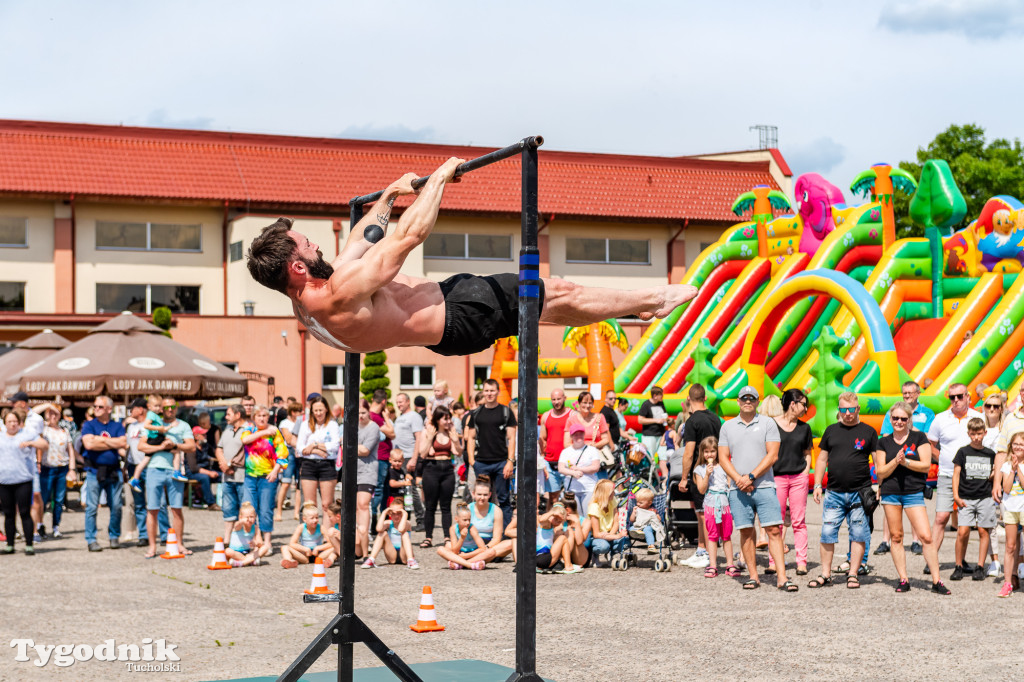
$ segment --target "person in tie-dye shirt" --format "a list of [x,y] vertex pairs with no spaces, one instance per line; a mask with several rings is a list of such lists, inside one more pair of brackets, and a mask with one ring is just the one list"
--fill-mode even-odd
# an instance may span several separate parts
[[277,427],[269,424],[270,413],[266,406],[259,405],[254,408],[253,422],[249,422],[241,429],[241,438],[245,451],[245,466],[244,499],[252,503],[256,510],[263,544],[270,549],[268,553],[272,552],[271,537],[273,530],[275,502],[279,475],[288,465],[288,452],[284,439]]

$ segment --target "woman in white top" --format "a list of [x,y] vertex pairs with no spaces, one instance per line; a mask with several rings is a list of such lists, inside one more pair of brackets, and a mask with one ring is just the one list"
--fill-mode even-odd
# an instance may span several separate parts
[[600,453],[592,446],[585,444],[585,428],[580,424],[573,424],[568,429],[572,444],[561,452],[558,461],[558,471],[565,479],[567,489],[575,494],[575,498],[581,502],[584,509],[588,506],[594,489],[598,480],[597,473],[600,468]]
[[5,518],[6,547],[2,551],[6,554],[12,554],[14,550],[17,517],[21,517],[26,546],[26,554],[33,555],[34,530],[31,512],[33,480],[37,471],[36,448],[47,448],[47,443],[37,433],[24,429],[25,412],[18,410],[9,410],[4,415],[4,427],[0,432],[0,506]]
[[70,434],[59,426],[60,413],[57,407],[50,405],[44,411],[45,425],[42,436],[49,446],[42,452],[40,472],[40,485],[44,512],[52,498],[54,502],[52,510],[52,534],[55,539],[62,536],[59,528],[66,494],[67,481],[75,481],[77,477],[77,470],[72,447],[72,440]]
[[328,505],[335,500],[335,489],[338,481],[337,468],[340,445],[340,432],[337,422],[332,419],[330,406],[325,398],[321,396],[314,399],[310,404],[309,419],[303,421],[300,427],[295,448],[296,458],[303,460],[299,466],[299,475],[303,498],[307,502],[316,502],[318,491],[320,495],[320,507],[324,516],[325,528],[327,523],[326,512]]

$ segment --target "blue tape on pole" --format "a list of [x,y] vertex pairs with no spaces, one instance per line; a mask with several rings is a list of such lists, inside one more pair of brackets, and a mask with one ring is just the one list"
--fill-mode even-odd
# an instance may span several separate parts
[[520,256],[520,267],[532,265],[535,266],[539,266],[540,262],[540,254],[525,254]]
[[536,281],[540,279],[539,270],[535,269],[521,269],[519,272],[519,281]]
[[519,288],[519,297],[524,298],[540,298],[540,287],[537,285],[521,285]]

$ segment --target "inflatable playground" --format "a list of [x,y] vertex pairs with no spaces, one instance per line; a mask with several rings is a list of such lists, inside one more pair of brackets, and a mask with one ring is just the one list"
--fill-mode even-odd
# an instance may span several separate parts
[[[727,419],[739,412],[735,399],[743,386],[751,384],[767,395],[798,387],[809,395],[808,421],[816,437],[835,419],[840,393],[850,390],[860,394],[862,420],[879,430],[888,407],[902,398],[901,383],[912,379],[923,386],[920,402],[936,412],[949,408],[946,390],[952,383],[964,383],[979,401],[979,385],[996,386],[1014,399],[1024,380],[1024,209],[1024,204],[1010,196],[994,196],[966,227],[953,231],[966,218],[966,204],[946,162],[934,159],[924,165],[920,179],[884,163],[858,174],[846,193],[817,174],[800,175],[795,184],[795,203],[781,192],[760,185],[736,199],[732,211],[747,219],[732,226],[690,266],[682,281],[700,288],[699,296],[663,320],[655,320],[617,366],[612,363],[612,345],[628,350],[623,332],[614,321],[566,330],[563,345],[579,357],[548,358],[541,348],[540,378],[586,376],[597,399],[610,386],[631,402],[626,415],[636,429],[635,415],[652,386],[663,386],[667,411],[678,413],[690,383],[706,386],[709,406]],[[491,375],[502,383],[505,398],[516,375],[515,339],[503,339],[496,343]],[[925,229],[926,238],[896,239],[895,192],[910,197],[910,220]]]

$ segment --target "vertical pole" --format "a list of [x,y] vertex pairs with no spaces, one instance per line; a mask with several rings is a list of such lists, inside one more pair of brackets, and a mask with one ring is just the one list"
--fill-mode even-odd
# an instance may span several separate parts
[[[354,615],[354,598],[356,487],[358,448],[359,379],[361,355],[357,353],[346,353],[344,389],[344,409],[342,488],[341,550],[339,560],[339,589],[341,598],[339,602],[339,615],[345,617]],[[353,647],[348,625],[352,619],[348,618],[343,622],[344,636],[339,645],[337,682],[353,682]],[[350,231],[362,217],[363,205],[352,202],[350,206]]]
[[540,307],[540,288],[538,234],[538,190],[537,147],[527,144],[522,153],[522,244],[520,253],[519,292],[519,371],[518,376],[519,406],[517,497],[516,652],[516,671],[509,680],[540,680],[536,673],[536,558],[537,496],[536,491],[537,469],[537,414],[538,330]]

